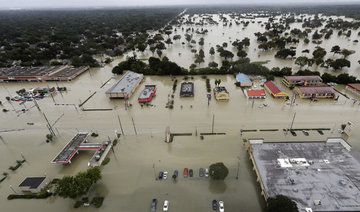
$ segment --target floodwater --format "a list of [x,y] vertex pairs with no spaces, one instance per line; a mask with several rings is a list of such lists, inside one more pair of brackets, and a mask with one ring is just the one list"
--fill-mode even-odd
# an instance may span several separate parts
[[[198,76],[194,76],[195,90],[195,98],[179,98],[179,88],[183,78],[179,76],[177,89],[174,94],[174,110],[165,108],[173,83],[169,77],[147,76],[130,99],[132,107],[125,111],[124,100],[110,100],[105,95],[105,91],[122,76],[116,76],[100,89],[102,84],[112,77],[111,68],[124,58],[118,58],[113,63],[101,68],[92,69],[71,82],[59,82],[58,86],[66,86],[69,91],[56,94],[53,99],[48,97],[38,101],[42,112],[33,107],[33,102],[26,102],[25,107],[31,109],[25,113],[20,111],[24,106],[6,101],[4,97],[14,95],[17,89],[38,87],[57,86],[55,82],[41,83],[0,83],[0,99],[3,103],[0,109],[6,108],[10,110],[6,113],[0,112],[0,129],[24,129],[20,131],[0,133],[3,139],[0,143],[0,172],[9,172],[9,177],[0,184],[0,197],[1,211],[85,211],[149,211],[151,200],[156,197],[159,202],[157,212],[165,199],[170,201],[170,211],[211,211],[211,203],[212,199],[223,200],[227,211],[261,212],[264,202],[243,142],[242,138],[263,138],[269,141],[317,141],[332,137],[341,136],[337,131],[341,124],[350,121],[360,127],[360,106],[341,96],[338,101],[330,100],[321,100],[317,102],[306,100],[298,100],[292,107],[281,100],[276,100],[269,97],[264,100],[247,100],[241,89],[234,86],[234,76],[209,76],[212,88],[216,79],[221,79],[221,84],[228,89],[231,98],[229,102],[216,102],[214,98],[207,105],[205,80]],[[111,160],[109,164],[102,168],[103,179],[90,190],[90,196],[99,195],[106,196],[101,209],[87,208],[73,209],[74,200],[55,197],[44,200],[5,200],[12,192],[10,185],[18,194],[20,191],[17,186],[27,176],[47,176],[52,179],[86,170],[91,153],[82,152],[73,159],[72,164],[65,166],[49,163],[68,141],[79,131],[98,132],[99,138],[90,138],[95,143],[115,137],[115,130],[120,131],[117,115],[121,118],[124,134],[110,156]],[[198,177],[199,168],[205,168],[215,162],[223,162],[229,169],[229,174],[224,182],[213,182],[208,179]],[[151,101],[152,107],[141,107],[136,100],[145,84],[155,84],[158,88],[156,97]],[[306,136],[301,133],[296,137],[282,133],[282,129],[289,127],[296,112],[293,128],[331,128],[322,136],[315,132],[310,132],[310,136]],[[165,53],[169,58],[186,66],[190,56],[184,53],[178,58],[178,52],[183,50],[181,44],[175,44]],[[45,143],[45,136],[48,132],[43,112],[52,124],[63,114],[65,115],[54,125],[57,136],[53,143]],[[96,94],[83,107],[87,109],[113,109],[110,111],[86,112],[72,106],[55,106],[54,101],[59,104],[78,104],[83,101],[96,90]],[[176,168],[180,174],[178,181],[155,181],[155,174],[166,170],[172,173]],[[348,140],[353,147],[352,153],[360,159],[360,131],[356,130]],[[170,144],[163,142],[166,126],[174,133],[193,133],[193,136],[175,137],[174,142]],[[217,32],[220,39],[224,26],[220,25],[205,37],[205,42],[220,43],[213,33]],[[21,152],[28,161],[15,172],[8,170],[8,166],[15,165],[15,161],[21,159]],[[207,136],[202,141],[198,134],[211,131],[214,114],[214,132],[225,132],[227,135]],[[240,134],[240,129],[281,129],[277,132],[251,132]],[[184,179],[181,175],[185,167],[194,169],[196,177]],[[261,29],[253,24],[249,24],[256,31]],[[269,55],[258,60],[273,59]],[[234,33],[236,26],[233,25],[229,33]],[[278,60],[274,60],[273,64],[284,64]],[[346,93],[343,85],[337,88]],[[132,118],[136,127],[137,135],[135,133]],[[265,103],[269,107],[259,107]],[[35,125],[27,125],[28,121]]]

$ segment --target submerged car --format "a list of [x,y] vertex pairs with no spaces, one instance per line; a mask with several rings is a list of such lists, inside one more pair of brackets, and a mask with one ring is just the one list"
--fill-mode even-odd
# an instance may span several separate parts
[[184,168],[183,176],[186,177],[188,177],[188,168]]
[[193,177],[193,170],[191,168],[189,171],[189,176],[192,177]]
[[166,200],[165,199],[163,207],[163,211],[168,211],[169,206],[169,202],[170,201]]
[[164,172],[160,171],[158,177],[158,178],[160,181],[163,177],[163,173]]
[[168,176],[168,172],[166,171],[164,171],[163,174],[163,179],[166,180]]
[[213,210],[217,210],[218,205],[217,200],[213,200],[212,203],[212,208]]
[[223,201],[219,201],[219,210],[220,212],[224,212],[224,202]]
[[209,177],[209,169],[207,167],[205,170],[205,177]]
[[157,199],[153,199],[151,205],[151,210],[149,211],[154,212],[156,211],[157,202]]
[[201,168],[199,170],[199,177],[204,177],[204,170],[205,169]]

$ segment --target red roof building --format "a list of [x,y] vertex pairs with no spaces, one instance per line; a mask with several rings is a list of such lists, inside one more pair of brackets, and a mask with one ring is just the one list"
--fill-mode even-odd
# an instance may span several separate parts
[[277,85],[274,81],[270,81],[270,80],[264,83],[264,85],[265,89],[275,98],[288,98],[288,94],[283,91],[281,87]]
[[360,83],[356,83],[354,84],[348,84],[346,85],[346,89],[358,96],[360,96]]
[[256,98],[262,98],[262,99],[266,98],[266,94],[264,89],[260,89],[262,90],[245,90],[245,95],[248,96],[246,97],[251,99]]

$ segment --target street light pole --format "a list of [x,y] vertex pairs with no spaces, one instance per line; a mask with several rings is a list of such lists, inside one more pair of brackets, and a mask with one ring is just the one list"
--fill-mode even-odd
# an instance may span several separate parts
[[240,163],[240,159],[241,158],[237,157],[238,161],[237,174],[236,179],[238,180],[239,171]]
[[153,163],[153,168],[154,172],[155,180],[157,180],[157,177],[155,169],[155,163]]

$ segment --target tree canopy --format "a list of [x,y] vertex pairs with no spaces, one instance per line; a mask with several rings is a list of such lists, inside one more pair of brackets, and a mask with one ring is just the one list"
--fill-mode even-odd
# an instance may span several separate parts
[[228,175],[229,171],[227,167],[221,162],[219,162],[217,163],[211,164],[209,170],[210,175],[211,179],[216,180],[224,180]]
[[266,207],[265,212],[297,212],[299,211],[296,203],[289,198],[283,195],[277,195],[276,197],[272,197],[268,198]]

